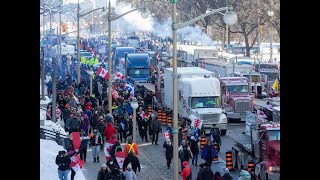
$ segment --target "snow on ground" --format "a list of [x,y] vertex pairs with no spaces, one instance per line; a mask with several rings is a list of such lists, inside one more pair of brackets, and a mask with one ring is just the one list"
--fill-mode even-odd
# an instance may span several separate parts
[[[64,150],[62,146],[60,146],[54,141],[50,140],[46,140],[40,139],[40,180],[59,180],[58,173],[58,167],[55,163],[55,160],[57,155],[59,151]],[[77,174],[76,172],[75,180],[86,180],[82,172],[78,172]],[[67,179],[71,179],[71,170],[69,173],[69,178]]]
[[45,96],[45,100],[40,100],[40,104],[42,105],[46,105],[51,102],[52,99],[47,96]]

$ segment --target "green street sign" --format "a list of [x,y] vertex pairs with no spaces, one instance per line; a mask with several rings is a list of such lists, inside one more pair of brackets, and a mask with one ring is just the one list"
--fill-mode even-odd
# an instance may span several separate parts
[[173,128],[172,131],[173,134],[179,134],[179,128]]

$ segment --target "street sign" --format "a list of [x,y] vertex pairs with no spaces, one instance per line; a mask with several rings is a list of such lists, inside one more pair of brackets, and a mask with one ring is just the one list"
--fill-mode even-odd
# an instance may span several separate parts
[[172,133],[175,134],[179,134],[179,128],[172,128]]

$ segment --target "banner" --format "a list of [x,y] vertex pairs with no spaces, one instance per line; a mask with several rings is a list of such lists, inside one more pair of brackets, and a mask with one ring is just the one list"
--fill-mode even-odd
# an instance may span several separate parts
[[71,162],[70,167],[76,172],[81,171],[82,167],[83,167],[84,163],[79,157],[78,154],[74,154],[70,159],[71,159]]
[[74,149],[78,149],[79,151],[80,147],[80,132],[72,132],[72,136],[73,140],[72,138],[73,144]]

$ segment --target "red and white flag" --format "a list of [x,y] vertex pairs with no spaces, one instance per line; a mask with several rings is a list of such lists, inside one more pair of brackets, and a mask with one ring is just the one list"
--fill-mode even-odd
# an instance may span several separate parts
[[192,127],[197,128],[201,128],[202,126],[203,120],[198,119],[194,119],[192,122]]
[[156,57],[160,62],[161,56],[160,58],[160,54],[158,50]]
[[104,152],[106,156],[106,159],[109,159],[111,157],[110,152],[111,149],[114,144],[113,144],[106,142],[104,148]]
[[103,77],[103,78],[107,80],[108,78],[108,71],[105,69],[101,67],[98,68],[97,76]]
[[71,160],[71,162],[70,167],[76,172],[81,171],[82,167],[83,167],[84,163],[79,157],[77,154],[75,154],[70,158]]
[[123,167],[124,160],[126,156],[125,156],[124,152],[120,151],[118,152],[116,152],[115,155],[117,162],[121,170]]
[[170,133],[166,132],[163,132],[163,137],[166,139],[170,139]]
[[124,79],[126,77],[120,72],[116,72],[115,75],[115,79]]

